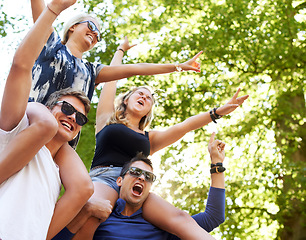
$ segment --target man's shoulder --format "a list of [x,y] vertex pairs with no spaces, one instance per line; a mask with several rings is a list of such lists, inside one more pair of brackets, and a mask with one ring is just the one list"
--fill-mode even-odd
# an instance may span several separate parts
[[121,214],[122,210],[123,210],[126,203],[124,200],[119,198],[117,201],[113,211],[109,218],[103,223],[99,227],[96,232],[94,240],[107,239],[131,239],[135,240],[139,239],[158,240],[163,240],[170,239],[170,234],[156,227],[149,222],[144,219],[142,215],[142,209],[140,209],[131,216],[125,216]]
[[26,114],[25,114],[18,124],[18,125],[13,128],[12,130],[8,131],[6,131],[2,129],[0,129],[0,142],[1,144],[5,144],[9,143],[10,140],[14,137],[20,132],[25,129],[29,126],[29,122],[27,117]]

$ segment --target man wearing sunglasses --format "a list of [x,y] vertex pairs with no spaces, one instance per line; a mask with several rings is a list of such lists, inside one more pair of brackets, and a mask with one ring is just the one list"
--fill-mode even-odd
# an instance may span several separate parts
[[[70,89],[63,89],[50,95],[47,104],[48,108],[39,103],[27,103],[32,83],[31,74],[33,65],[49,36],[47,29],[57,17],[53,10],[60,12],[73,4],[76,0],[52,0],[44,10],[40,17],[23,40],[16,51],[10,71],[7,78],[2,100],[0,115],[0,239],[7,240],[22,239],[26,240],[39,239],[50,239],[72,220],[85,204],[93,192],[93,185],[84,164],[73,149],[66,143],[77,135],[81,128],[87,121],[86,115],[90,107],[90,101],[83,92]],[[66,192],[58,199],[62,184]],[[69,155],[63,159],[61,151],[69,151]]]
[[[139,154],[123,167],[119,178],[117,179],[117,183],[120,188],[119,198],[109,218],[99,226],[95,233],[93,240],[131,239],[168,240],[177,240],[177,237],[156,227],[142,218],[142,207],[146,200],[150,192],[152,185],[156,178],[153,173],[153,169],[151,161],[143,155]],[[224,149],[225,145],[222,141],[214,139],[216,133],[212,133],[208,146],[211,159],[211,185],[206,207],[205,211],[192,216],[199,225],[208,232],[219,226],[225,220],[225,193],[224,172],[225,168],[222,166],[225,156]],[[73,236],[72,232],[76,232],[79,226],[76,218],[67,228],[63,229],[59,235],[53,240],[68,240]],[[99,216],[99,207],[106,203],[98,202],[88,202],[83,209],[84,214]],[[215,239],[207,233],[206,239]]]

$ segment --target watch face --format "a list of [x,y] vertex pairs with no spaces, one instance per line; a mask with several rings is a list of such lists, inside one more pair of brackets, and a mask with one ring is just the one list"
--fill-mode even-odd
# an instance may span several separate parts
[[220,173],[225,171],[227,169],[222,166],[217,166],[216,168],[212,168],[210,169],[210,173]]

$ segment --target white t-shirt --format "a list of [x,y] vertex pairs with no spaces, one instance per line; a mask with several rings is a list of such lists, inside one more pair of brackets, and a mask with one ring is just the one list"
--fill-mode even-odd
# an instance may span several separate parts
[[[58,167],[54,162],[49,150],[44,145],[36,155],[25,167],[5,181],[0,186],[0,239],[5,240],[17,240],[24,239],[35,240],[46,239],[48,229],[60,191],[61,184]],[[28,127],[28,120],[25,115],[18,126],[11,131],[7,132],[0,129],[0,155],[5,149],[11,139],[24,129]]]

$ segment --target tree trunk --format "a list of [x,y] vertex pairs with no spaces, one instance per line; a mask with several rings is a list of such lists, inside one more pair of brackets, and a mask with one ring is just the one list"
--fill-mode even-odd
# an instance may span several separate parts
[[305,216],[306,205],[304,199],[306,196],[305,192],[306,152],[306,136],[305,115],[305,100],[302,87],[299,89],[282,93],[278,99],[278,106],[282,106],[280,112],[276,109],[277,116],[276,120],[276,138],[277,144],[282,154],[283,176],[281,176],[283,181],[283,189],[277,200],[280,210],[278,216],[279,223],[281,227],[278,233],[278,237],[283,240],[306,240],[306,214]]

